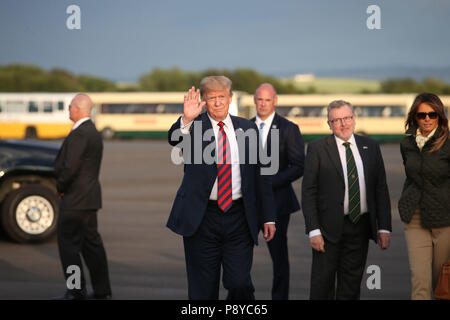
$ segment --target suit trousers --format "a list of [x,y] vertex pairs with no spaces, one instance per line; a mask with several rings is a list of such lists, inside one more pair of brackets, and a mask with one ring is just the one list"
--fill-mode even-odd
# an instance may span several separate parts
[[59,252],[64,274],[66,279],[72,274],[67,272],[67,268],[72,265],[79,266],[81,273],[81,289],[67,289],[75,296],[82,296],[86,294],[86,285],[81,257],[82,256],[90,273],[90,277],[93,289],[95,295],[110,295],[111,291],[106,254],[100,234],[98,233],[97,214],[97,210],[60,210],[58,225],[58,244]]
[[195,234],[189,237],[183,237],[188,281],[188,294],[190,300],[218,300],[221,269],[223,267],[223,285],[228,291],[227,300],[254,300],[254,290],[250,273],[252,265],[254,243],[250,232],[242,203],[235,204],[225,213],[221,211],[217,205],[209,203],[204,218]]
[[332,243],[325,238],[325,253],[320,252],[313,249],[313,258],[311,274],[310,300],[358,300],[360,297],[360,287],[365,267],[368,250],[370,230],[369,214],[367,213],[362,215],[360,219],[356,224],[352,223],[348,217],[344,216],[343,228],[341,237],[338,243]]
[[287,239],[287,234],[290,214],[277,217],[276,224],[276,232],[274,238],[267,243],[273,264],[273,271],[272,300],[288,300],[289,290],[290,267],[289,262]]
[[450,226],[438,228],[423,228],[420,223],[420,209],[416,209],[410,222],[404,226],[411,273],[411,287],[412,285],[411,299],[416,300],[430,300],[432,296],[432,291],[436,287],[439,275],[442,265],[450,259]]

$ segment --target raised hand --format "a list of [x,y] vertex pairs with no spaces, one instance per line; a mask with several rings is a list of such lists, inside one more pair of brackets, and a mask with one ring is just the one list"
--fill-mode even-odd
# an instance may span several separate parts
[[188,91],[188,93],[184,95],[184,109],[183,116],[182,120],[185,125],[192,121],[199,115],[202,110],[203,106],[207,103],[205,101],[201,101],[199,104],[200,90],[198,89],[196,90],[194,86]]

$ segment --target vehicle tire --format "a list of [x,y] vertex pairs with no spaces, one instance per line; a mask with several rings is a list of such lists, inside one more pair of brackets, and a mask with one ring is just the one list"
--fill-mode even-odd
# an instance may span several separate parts
[[27,127],[25,133],[25,139],[37,139],[38,135],[37,137],[37,131],[35,127]]
[[12,191],[6,197],[2,206],[2,215],[1,219],[4,230],[10,238],[18,242],[39,242],[47,239],[55,233],[57,225],[59,206],[59,200],[54,191],[42,185],[36,184],[31,185],[27,185]]
[[109,127],[104,128],[101,132],[102,136],[104,140],[109,140],[113,138],[114,138],[115,133],[114,130]]

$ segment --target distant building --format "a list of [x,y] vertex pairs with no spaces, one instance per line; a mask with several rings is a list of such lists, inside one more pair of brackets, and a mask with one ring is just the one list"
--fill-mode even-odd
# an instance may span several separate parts
[[297,82],[312,82],[315,78],[314,74],[310,73],[308,74],[296,74],[293,78],[294,81]]

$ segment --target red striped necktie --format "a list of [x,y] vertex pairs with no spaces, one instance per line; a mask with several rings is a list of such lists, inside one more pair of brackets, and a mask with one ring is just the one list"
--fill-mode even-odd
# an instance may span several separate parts
[[232,185],[231,162],[231,152],[229,143],[224,128],[224,124],[221,120],[218,124],[220,128],[218,134],[218,160],[217,164],[218,170],[218,191],[217,195],[218,203],[219,208],[224,212],[227,212],[231,208],[232,202]]

